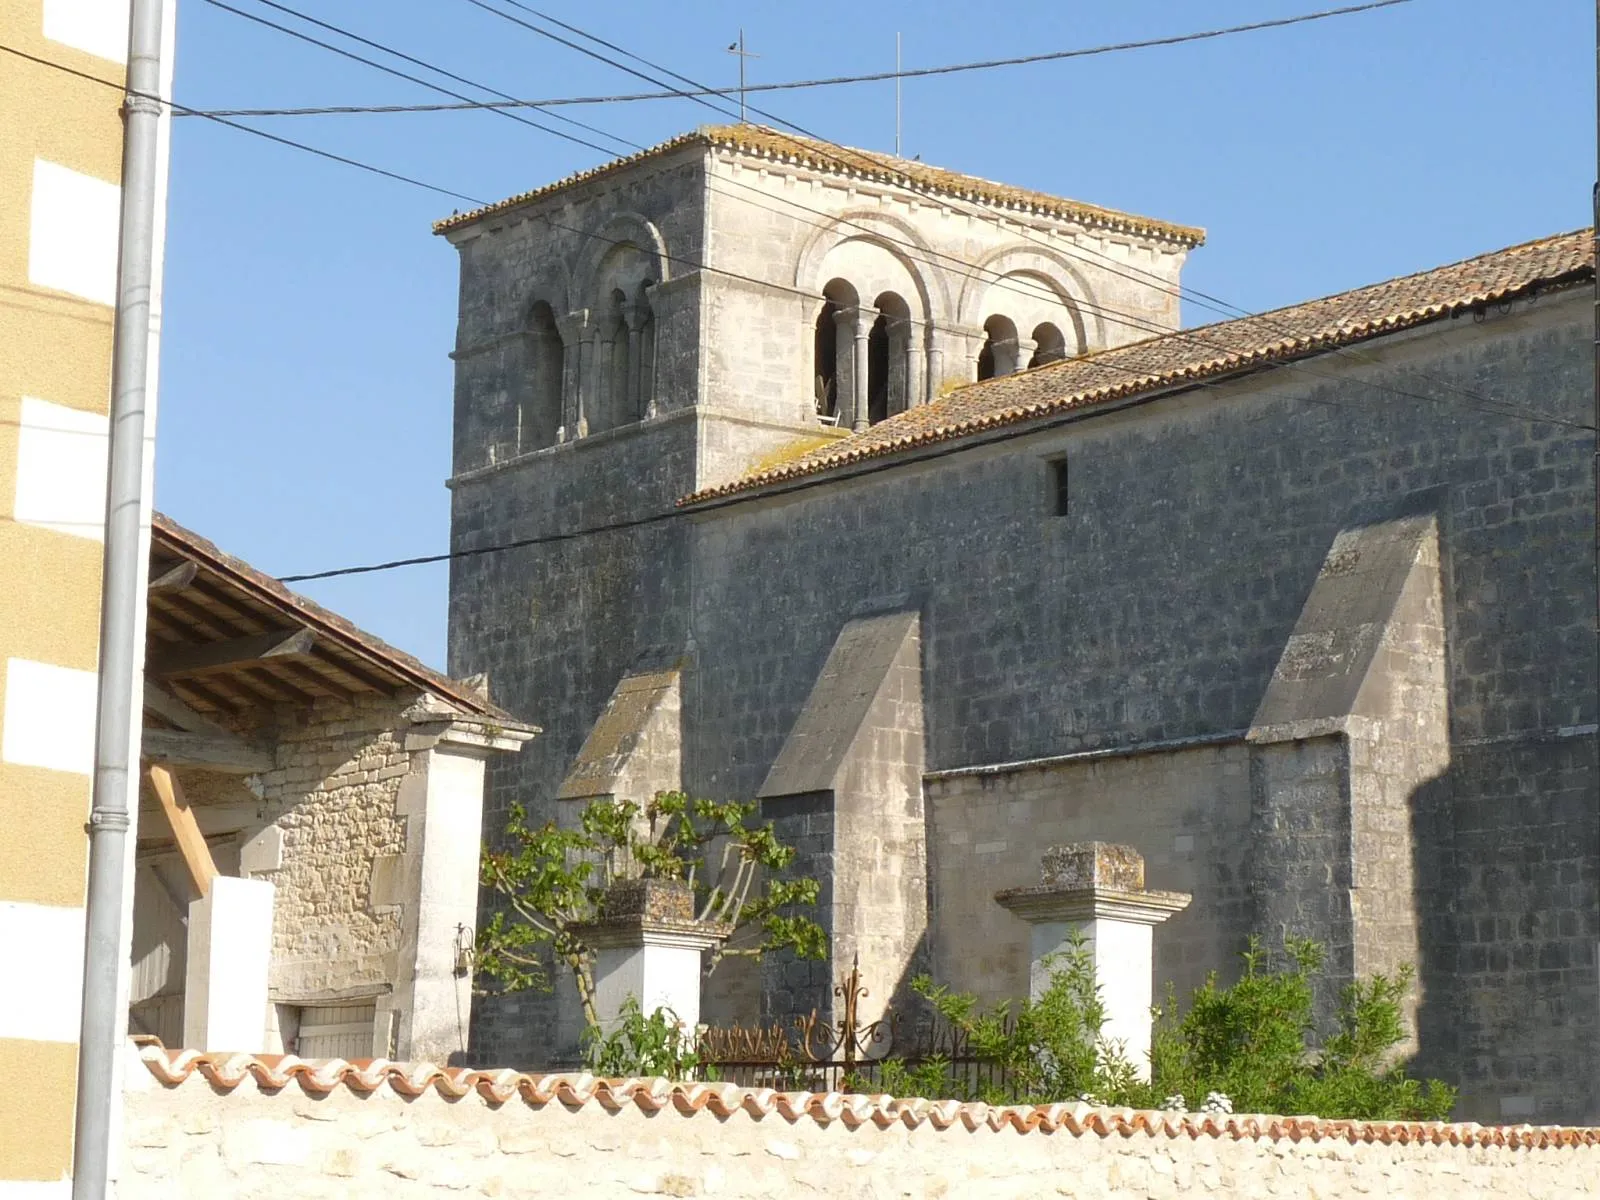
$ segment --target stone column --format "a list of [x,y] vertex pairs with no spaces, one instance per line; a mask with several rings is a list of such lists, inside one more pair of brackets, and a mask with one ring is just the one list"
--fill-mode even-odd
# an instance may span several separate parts
[[572,440],[586,433],[582,399],[583,369],[583,348],[587,341],[589,314],[587,310],[578,310],[558,320],[558,330],[561,336],[563,348],[562,420],[557,440],[564,442]]
[[927,329],[926,360],[926,377],[924,381],[924,403],[931,403],[938,398],[938,392],[943,380],[943,364],[944,352],[937,340],[937,330],[930,324]]
[[1018,372],[1028,369],[1033,356],[1037,349],[1037,342],[1018,337],[1015,342],[1015,357],[1013,371]]
[[222,876],[213,879],[207,895],[189,904],[184,1009],[184,1047],[207,1052],[265,1053],[268,1021],[268,980],[272,951],[274,886],[268,881]]
[[918,398],[916,368],[918,357],[915,334],[916,326],[908,319],[900,323],[899,331],[903,340],[903,365],[904,377],[902,397],[902,411],[918,405]]
[[599,920],[575,929],[577,936],[594,951],[595,1011],[602,1029],[608,1033],[617,1027],[624,1002],[632,995],[646,1017],[659,1008],[669,1009],[689,1037],[700,1020],[702,953],[728,938],[731,927],[694,920],[693,895],[687,884],[674,880],[633,880],[614,885],[602,900]]
[[593,359],[594,369],[593,409],[589,414],[589,424],[592,429],[598,422],[601,428],[610,429],[621,423],[616,418],[617,399],[613,394],[617,382],[613,377],[612,367],[614,355],[615,329],[609,328],[596,331]]
[[[835,354],[835,375],[834,384],[836,425],[843,426],[851,424],[853,420],[853,407],[855,403],[855,380],[857,373],[854,361],[855,350],[854,333],[856,309],[840,309],[834,313],[836,337]],[[850,390],[847,395],[845,387],[847,367]]]
[[1153,928],[1189,905],[1190,894],[1145,890],[1143,857],[1131,847],[1092,842],[1050,847],[1042,858],[1041,884],[997,892],[996,901],[1030,924],[1030,996],[1036,1000],[1049,988],[1054,957],[1070,950],[1074,934],[1083,936],[1108,1015],[1101,1035],[1109,1045],[1120,1043],[1124,1054],[1144,1079],[1149,1079],[1153,985]]
[[629,303],[622,308],[628,336],[628,352],[626,374],[627,393],[626,397],[627,411],[630,420],[638,420],[644,415],[641,411],[642,370],[641,335],[647,310],[640,303]]
[[853,360],[854,410],[852,416],[852,429],[859,432],[868,428],[869,342],[872,323],[875,316],[872,310],[859,306],[851,313],[854,317]]

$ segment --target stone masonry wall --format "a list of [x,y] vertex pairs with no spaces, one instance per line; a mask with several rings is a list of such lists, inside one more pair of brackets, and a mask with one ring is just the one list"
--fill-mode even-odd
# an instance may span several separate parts
[[861,1096],[809,1096],[639,1080],[603,1085],[585,1076],[539,1078],[504,1074],[442,1080],[428,1068],[377,1069],[346,1085],[333,1068],[293,1081],[260,1066],[261,1084],[237,1064],[197,1072],[158,1064],[160,1075],[184,1081],[165,1086],[137,1062],[129,1063],[123,1160],[117,1192],[125,1200],[169,1200],[173,1197],[306,1198],[463,1196],[534,1200],[555,1194],[602,1198],[646,1195],[784,1198],[810,1192],[869,1198],[1016,1200],[1055,1195],[1080,1200],[1260,1200],[1287,1195],[1349,1200],[1372,1196],[1560,1200],[1600,1195],[1600,1138],[1594,1130],[1483,1129],[1473,1126],[1391,1126],[1243,1117],[1219,1119],[1074,1107],[1007,1110]]
[[412,755],[403,748],[404,727],[398,701],[366,701],[337,706],[324,703],[279,725],[275,768],[261,775],[262,816],[282,832],[281,867],[255,872],[275,885],[272,996],[285,1001],[306,1000],[393,981],[397,974],[402,918],[398,904],[375,903],[369,891],[376,863],[406,851],[406,825],[395,809],[401,783],[412,767]]
[[[1283,369],[1115,413],[1090,411],[1057,429],[706,513],[694,525],[692,634],[698,657],[684,681],[689,789],[747,796],[765,779],[842,625],[863,612],[921,609],[928,769],[942,770],[1235,732],[1248,727],[1337,533],[1425,507],[1438,518],[1450,765],[1406,799],[1414,833],[1422,1061],[1464,1086],[1461,1115],[1490,1120],[1528,1105],[1543,1119],[1600,1114],[1595,952],[1600,930],[1600,815],[1595,810],[1592,435],[1572,426],[1588,421],[1592,329],[1582,296],[1550,296],[1477,321],[1465,318],[1318,360],[1315,375]],[[1069,513],[1053,515],[1050,464],[1064,454],[1071,472]],[[1348,820],[1348,788],[1327,788],[1314,822]],[[982,856],[951,863],[949,845],[934,845],[935,875],[982,870]],[[1545,422],[1481,410],[1463,392],[1555,418]],[[945,970],[962,957],[991,955],[985,942],[949,943]],[[1430,1046],[1471,1045],[1480,1065],[1435,1055]],[[1210,836],[1229,834],[1228,808],[1198,818]],[[1261,903],[1291,879],[1257,880]],[[1140,842],[1128,833],[1085,829],[1082,835]],[[1569,906],[1543,914],[1544,896]],[[1522,1046],[1514,1063],[1496,1047]],[[1127,794],[1131,822],[1143,798]]]
[[[750,798],[771,768],[841,627],[852,617],[894,609],[922,612],[927,768],[937,771],[1235,732],[1248,726],[1335,535],[1425,504],[1439,520],[1450,766],[1408,796],[1421,969],[1420,1060],[1463,1085],[1463,1116],[1600,1117],[1600,996],[1594,968],[1600,921],[1600,817],[1595,809],[1592,434],[1587,431],[1592,327],[1583,296],[1558,294],[1441,324],[1120,412],[1086,410],[1056,428],[911,463],[875,462],[860,476],[670,520],[662,515],[710,470],[725,474],[776,437],[790,385],[766,371],[746,437],[674,414],[491,466],[488,449],[515,372],[482,347],[514,331],[532,282],[564,269],[536,215],[508,216],[501,234],[514,249],[497,255],[486,231],[464,247],[452,547],[458,550],[649,516],[655,523],[457,561],[452,565],[450,670],[459,676],[487,669],[504,704],[548,731],[520,760],[495,768],[488,822],[510,802],[551,796],[612,688],[641,656],[664,646],[684,654],[685,788],[719,798]],[[768,332],[729,286],[714,296],[709,273],[682,275],[674,311],[726,322],[680,345],[658,333],[678,403],[739,408],[748,365],[714,352],[768,356]],[[634,208],[673,226],[671,254],[713,253],[717,225],[689,195],[699,161],[640,176],[620,200],[580,187],[550,211],[568,224],[601,223],[605,206]],[[549,1030],[569,1026],[573,1003],[531,995],[477,1010],[475,1058],[526,1063],[549,1050]],[[1065,455],[1071,472],[1069,513],[1053,515],[1050,464]],[[1327,789],[1322,820],[1349,790]],[[764,241],[729,244],[759,256]],[[1229,828],[1219,808],[1206,832]]]
[[1038,883],[1041,855],[1047,846],[1095,839],[1134,846],[1144,856],[1148,888],[1192,893],[1194,902],[1154,931],[1156,996],[1170,981],[1184,998],[1214,968],[1229,974],[1252,927],[1248,880],[1250,796],[1248,750],[1239,740],[1225,744],[1073,759],[1002,772],[956,772],[929,778],[927,785],[931,969],[937,978],[990,1004],[1028,994],[1029,926],[994,902],[995,891]]

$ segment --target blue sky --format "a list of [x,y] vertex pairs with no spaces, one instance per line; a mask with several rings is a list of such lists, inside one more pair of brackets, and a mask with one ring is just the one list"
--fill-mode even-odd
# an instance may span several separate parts
[[[1206,228],[1209,242],[1191,257],[1184,284],[1257,312],[1588,223],[1595,155],[1594,18],[1581,0],[1416,0],[1396,8],[1201,43],[905,83],[904,152],[957,170]],[[269,573],[285,575],[446,549],[456,261],[428,225],[462,204],[188,117],[174,131],[156,502],[169,515]],[[721,85],[738,77],[726,45],[745,27],[752,83],[891,69],[898,30],[907,67],[1014,56],[1199,30],[1329,8],[1330,0],[1014,0],[1003,9],[941,0],[844,4],[734,3],[728,0],[580,5],[547,0],[552,14],[694,78]],[[495,200],[600,162],[605,155],[479,112],[261,119],[260,127],[476,197]],[[632,92],[649,86],[488,14],[465,0],[285,0],[291,6],[507,93],[544,97]],[[180,0],[176,99],[198,109],[419,102],[432,94],[195,0]],[[433,665],[444,666],[446,569],[432,565],[303,586],[308,594]],[[772,112],[838,142],[891,151],[894,133],[893,85],[879,83],[751,98]],[[721,117],[686,100],[564,109],[630,143],[649,144]],[[285,24],[299,23],[252,0],[228,2]],[[1187,325],[1213,315],[1186,304]]]

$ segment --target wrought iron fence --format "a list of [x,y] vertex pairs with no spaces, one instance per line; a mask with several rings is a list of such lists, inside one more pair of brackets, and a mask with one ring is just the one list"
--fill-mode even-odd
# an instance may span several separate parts
[[870,1023],[860,1020],[860,1002],[870,995],[861,980],[856,963],[833,989],[841,1016],[834,1022],[824,1022],[816,1010],[785,1025],[710,1027],[702,1031],[698,1043],[699,1059],[722,1080],[748,1087],[768,1087],[788,1091],[867,1093],[886,1091],[886,1081],[898,1089],[908,1073],[938,1065],[943,1080],[936,1089],[942,1098],[1016,1100],[1016,1082],[1005,1065],[973,1053],[967,1032],[929,1015],[909,1024],[893,1011]]

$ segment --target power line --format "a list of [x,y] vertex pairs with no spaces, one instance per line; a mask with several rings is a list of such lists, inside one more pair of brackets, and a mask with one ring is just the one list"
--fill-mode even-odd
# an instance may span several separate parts
[[[238,8],[219,0],[204,0],[211,6],[390,75],[443,95],[466,101],[472,99],[459,92],[366,57],[282,24]],[[258,0],[270,7],[427,69],[485,91],[494,91],[436,66],[269,0]],[[612,157],[615,150],[551,127],[519,113],[501,109],[490,111],[551,135]],[[559,119],[609,137],[591,126],[560,115]]]
[[[689,508],[675,508],[561,532],[531,536],[474,547],[375,563],[281,576],[278,581],[286,584],[347,577],[474,558],[538,546],[563,543],[603,534],[630,530],[835,484],[840,477],[827,471],[699,503]],[[1008,441],[1035,436],[1105,411],[1098,407],[1072,409],[1052,417],[1002,429],[977,438],[963,438],[897,458],[869,459],[855,464],[848,478],[855,479],[892,470],[920,466],[930,461]],[[1152,392],[1125,397],[1112,411],[1147,403],[1189,391],[1219,389],[1228,380],[1180,380]],[[1342,403],[1303,396],[1292,399],[1338,409],[1350,407]],[[1549,417],[1545,423],[1593,429]],[[1271,369],[1276,363],[1239,372],[1244,375]]]
[[[747,93],[776,92],[958,74],[1190,43],[1357,14],[1407,3],[1412,0],[1383,0],[1379,2],[1348,6],[1272,20],[1144,40],[1128,41],[1011,58],[986,60],[906,70],[749,85],[744,89]],[[356,105],[286,108],[228,109],[207,110],[226,116],[268,117],[312,115],[342,115],[453,111],[481,108],[525,107],[530,108],[607,104],[715,96],[727,98],[738,90],[701,87],[689,93],[677,90],[539,99],[517,99],[449,104],[390,105]]]
[[[363,37],[343,28],[307,15],[274,0],[257,0],[262,4],[287,14],[307,21],[319,27],[369,46],[394,55],[412,63],[480,89],[504,96],[505,94],[487,86],[454,74],[424,60],[402,53],[382,44]],[[519,0],[502,1],[533,16],[631,59],[654,70],[662,72],[694,88],[705,87],[697,81],[638,55],[616,44],[523,3]],[[357,61],[447,95],[458,96],[459,94],[383,65],[265,19],[242,11],[218,0],[206,0],[212,5],[322,47]],[[648,82],[660,84],[660,80],[628,67],[592,50],[522,20],[478,0],[467,0],[475,6],[509,21],[606,64],[623,70]],[[1119,313],[1115,310],[1101,308],[1098,315],[1124,318],[1120,323],[1127,327],[1160,335],[1174,332],[1148,322],[1130,323],[1130,314]],[[758,114],[790,126],[811,139],[850,154],[850,149],[831,142],[814,133],[763,110],[755,109]],[[581,139],[572,137],[509,113],[501,113],[548,132],[608,154],[612,152]],[[1183,290],[1174,291],[1166,281],[1153,273],[1133,268],[1140,275],[1154,281],[1159,289],[1177,297],[1183,298]],[[1141,282],[1121,269],[1121,265],[1107,256],[1090,251],[1107,263],[1111,272],[1135,282]],[[637,149],[644,148],[623,138],[592,126],[583,127],[620,144]],[[1482,403],[1494,403],[1487,398],[1468,393],[1447,383],[1446,386]],[[731,116],[731,112],[701,98],[699,102],[724,115]],[[1081,255],[1058,247],[1050,247],[1060,253],[1085,261]],[[1385,7],[1410,0],[1388,0],[1385,3],[1363,7]],[[1256,316],[1236,306],[1228,306],[1245,315]],[[1412,398],[1433,399],[1408,393],[1398,393]],[[1024,234],[1024,240],[1047,246],[1034,238],[1029,238]],[[851,165],[836,155],[834,159],[844,165]],[[1356,9],[1339,11],[1361,11],[1363,6]],[[1292,20],[1285,23],[1293,24],[1301,22]],[[1515,415],[1500,410],[1503,415]],[[1003,278],[995,273],[996,279]],[[941,256],[957,261],[949,256]]]
[[[364,171],[481,206],[485,201],[344,156],[208,113],[203,113],[173,104],[174,110],[205,117],[218,123],[312,155],[351,166]],[[1175,331],[1148,323],[1141,323],[1130,314],[1086,304],[1087,308],[1126,326],[1158,336],[1175,337],[1214,349],[1211,343],[1203,341],[1188,331]],[[665,256],[669,261],[769,288],[786,291],[809,300],[816,297],[806,290],[786,286],[670,254]],[[121,85],[6,46],[0,46],[4,50],[38,64],[55,68],[120,92],[124,90]],[[1488,406],[1479,406],[1479,410],[1498,415],[1588,429],[1584,426],[1540,413],[1495,407],[1491,400]],[[1432,403],[1449,403],[1442,398],[1423,395],[1379,384],[1367,383],[1369,387],[1406,398]],[[624,244],[618,239],[602,238],[588,231],[540,216],[536,217],[550,227],[597,239],[615,245]],[[1300,370],[1311,377],[1327,380],[1335,377],[1320,374],[1293,362],[1284,362],[1272,365]],[[1113,363],[1106,365],[1133,375],[1140,373]],[[898,243],[916,250],[921,250],[909,243]],[[825,216],[818,210],[805,209]],[[476,5],[480,0],[468,0]],[[1047,243],[1036,243],[1050,248]]]
[[[673,510],[573,531],[435,555],[418,556],[384,563],[283,577],[286,583],[374,572],[510,550],[532,545],[563,541],[665,521],[680,515],[680,510]],[[262,137],[268,140],[399,181],[482,205],[482,201],[361,162],[206,113],[173,104],[174,112],[208,117],[220,124]],[[699,513],[775,494],[782,494],[834,482],[833,476],[824,474],[803,479],[779,489],[730,497],[696,506],[694,512]],[[871,473],[960,452],[978,444],[964,439],[950,445],[921,453],[913,460],[893,460],[867,465],[858,474]],[[120,92],[124,90],[121,85],[6,46],[0,46],[4,50],[38,64],[55,68]],[[742,279],[769,288],[779,288],[810,299],[816,298],[803,289],[790,288],[669,255],[669,261],[683,262],[701,269]],[[1036,423],[984,439],[983,443],[1035,434],[1067,420],[1075,420],[1084,414],[1080,411],[1044,424]],[[1529,420],[1587,430],[1591,428],[1543,414],[1520,414],[1501,409],[1484,409],[1495,415],[1525,416]],[[1361,380],[1364,386],[1434,403],[1445,402],[1438,398],[1399,391]],[[1216,381],[1197,380],[1182,386],[1180,390],[1219,387]],[[538,217],[550,226],[594,237],[591,233]],[[1300,397],[1305,400],[1334,408],[1349,407],[1339,402]],[[1106,365],[1136,376],[1144,373],[1107,361]],[[1269,364],[1267,369],[1278,366],[1296,366],[1291,362]],[[1136,404],[1157,397],[1132,397]],[[1156,329],[1159,334],[1170,336],[1176,331]],[[1331,379],[1337,377],[1313,375],[1318,378]],[[597,239],[622,244],[615,239]]]
[[[816,153],[822,146],[824,156],[847,168],[860,169],[859,165],[842,156],[850,155],[865,162],[870,170],[883,172],[885,164],[875,157],[831,141],[793,122],[755,106],[750,106],[758,115],[787,126],[817,145],[809,145],[774,128],[770,132],[809,153]],[[625,49],[612,42],[552,16],[519,0],[501,0],[506,4],[624,56],[651,69],[665,74],[693,88],[704,89],[704,85],[698,81]],[[532,24],[479,0],[466,0],[471,4],[548,39],[577,50],[583,54],[659,86],[664,86],[663,81]],[[1129,274],[1123,265],[1106,255],[1090,251],[1105,264],[1098,268],[1136,283],[1145,284],[1145,280],[1153,281],[1158,290],[1180,299],[1185,298],[1182,287],[1175,289],[1160,276],[1129,265],[1138,275]],[[1102,306],[1099,315],[1124,318],[1119,322],[1126,327],[1165,336],[1171,336],[1197,341],[1183,331],[1173,331]],[[1024,231],[1018,234],[1026,242],[1093,266],[1082,254],[1073,251],[1089,249],[1085,247],[1060,247],[1030,236]],[[1496,402],[1445,381],[1430,380],[1482,405],[1494,406]],[[884,234],[880,231],[840,218],[833,218],[841,223],[853,225],[897,245],[915,250],[914,244]],[[1440,403],[1440,399],[1382,385],[1373,385],[1402,397]],[[724,116],[734,116],[732,112],[706,99],[685,93],[683,95]],[[987,216],[981,209],[952,202],[951,207],[968,215]],[[1293,363],[1286,363],[1287,368],[1300,370],[1314,378],[1329,378]],[[1498,407],[1484,409],[1512,417],[1527,415]],[[827,215],[786,198],[779,198],[806,211]],[[1235,309],[1246,316],[1265,321],[1266,317],[1241,309]],[[957,262],[962,261],[947,255],[940,255]],[[1279,327],[1279,333],[1294,334]],[[1543,416],[1534,416],[1530,419],[1545,420]],[[733,181],[737,186],[750,187]]]
[[[485,201],[445,187],[428,183],[399,173],[256,128],[225,117],[197,110],[157,97],[164,104],[170,107],[174,114],[195,116],[288,147],[389,179],[481,207]],[[123,84],[102,78],[26,52],[8,45],[0,44],[0,50],[23,59],[109,88],[124,96],[137,95],[127,91]]]

